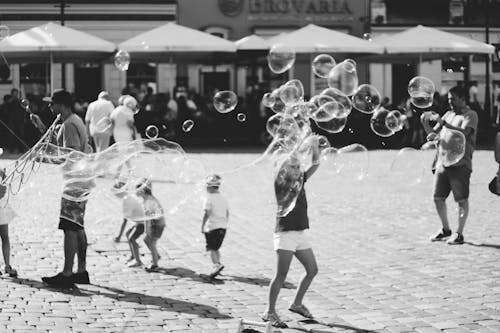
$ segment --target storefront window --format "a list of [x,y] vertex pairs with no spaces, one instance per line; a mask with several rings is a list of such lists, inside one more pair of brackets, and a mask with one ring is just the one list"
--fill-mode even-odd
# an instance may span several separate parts
[[26,94],[40,95],[42,96],[46,95],[46,88],[50,82],[50,65],[46,63],[32,63],[28,64],[20,64],[20,83],[23,89]]
[[492,57],[492,68],[493,72],[500,72],[500,43],[496,44],[492,44],[494,47],[495,45],[495,52]]
[[467,60],[466,57],[451,57],[442,61],[442,70],[446,72],[464,72],[466,69],[467,64]]
[[127,85],[130,86],[132,85],[138,88],[142,86],[156,86],[157,67],[156,64],[150,63],[143,64],[137,63],[131,63],[127,72]]

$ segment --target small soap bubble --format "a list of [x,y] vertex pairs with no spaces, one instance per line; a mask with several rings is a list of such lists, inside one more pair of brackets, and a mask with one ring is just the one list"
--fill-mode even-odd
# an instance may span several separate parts
[[262,103],[265,107],[272,108],[275,102],[275,96],[268,92],[264,94],[262,99]]
[[190,132],[194,126],[194,121],[190,119],[189,119],[185,121],[184,121],[182,125],[182,130],[185,132]]
[[159,133],[159,132],[158,128],[154,125],[150,125],[146,127],[145,133],[147,138],[153,139],[158,137]]
[[242,122],[246,121],[246,115],[243,113],[238,113],[237,118],[238,121],[241,122]]
[[237,95],[234,92],[230,91],[220,91],[215,94],[215,95],[213,99],[213,104],[216,110],[221,113],[226,113],[230,112],[236,108],[238,101]]
[[25,110],[28,110],[30,107],[30,101],[27,99],[22,99],[20,103],[22,108]]
[[287,45],[281,44],[277,44],[272,46],[267,57],[268,65],[270,69],[273,73],[280,74],[285,72],[291,68],[294,64],[296,56],[295,50]]
[[324,78],[328,78],[328,75],[333,68],[334,66],[335,68],[336,63],[333,57],[327,54],[321,54],[317,56],[313,59],[312,66],[313,73],[319,77]]

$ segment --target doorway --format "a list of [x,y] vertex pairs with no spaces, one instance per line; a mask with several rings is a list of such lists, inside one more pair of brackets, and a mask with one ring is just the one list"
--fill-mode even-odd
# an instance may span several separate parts
[[230,90],[230,71],[224,72],[202,72],[202,92],[204,96],[211,96],[211,92],[212,94],[215,88],[220,91],[225,90]]
[[416,65],[412,64],[392,64],[392,96],[394,105],[398,105],[404,97],[404,99],[409,98],[408,93],[408,84],[411,79],[416,76]]
[[75,86],[75,96],[80,99],[90,102],[96,100],[99,93],[102,89],[102,68],[100,64],[84,63],[86,64],[75,64],[74,74]]

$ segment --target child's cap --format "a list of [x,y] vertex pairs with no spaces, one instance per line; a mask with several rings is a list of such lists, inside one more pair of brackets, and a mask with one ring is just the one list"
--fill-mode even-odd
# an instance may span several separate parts
[[206,178],[206,185],[210,187],[219,187],[221,183],[221,178],[219,175],[215,174],[211,175]]

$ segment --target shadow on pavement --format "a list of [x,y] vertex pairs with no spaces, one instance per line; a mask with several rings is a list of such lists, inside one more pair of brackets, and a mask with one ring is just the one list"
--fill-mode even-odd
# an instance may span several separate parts
[[465,244],[477,247],[486,247],[491,248],[500,249],[500,244],[496,244],[480,243],[464,242],[464,244]]
[[158,306],[164,311],[183,313],[195,314],[201,317],[217,319],[230,319],[234,317],[220,313],[217,308],[208,305],[181,300],[158,296],[153,296],[141,293],[127,291],[119,288],[118,288],[93,284],[90,286],[106,290],[83,290],[93,295],[104,296],[118,301],[133,302],[142,305],[147,305]]
[[[253,284],[251,285],[268,286],[270,283],[270,279],[266,278],[252,277],[246,277],[230,275],[220,274],[223,279],[223,280],[230,281],[234,281],[242,283]],[[285,282],[282,287],[282,288],[289,289],[295,289],[296,287],[295,285],[289,282]]]
[[[319,325],[331,328],[337,328],[342,329],[343,332],[368,333],[376,333],[375,331],[363,329],[346,325],[332,323],[328,323],[320,320],[310,319],[307,319],[298,321],[300,323],[306,325]],[[321,329],[316,329],[315,327],[314,332],[322,332]]]
[[168,268],[160,267],[158,273],[175,276],[182,278],[188,278],[193,280],[199,282],[210,284],[224,284],[224,281],[216,278],[212,278],[206,274],[200,274],[192,270],[182,267],[176,267]]
[[195,314],[201,317],[219,319],[229,319],[234,318],[228,315],[220,313],[217,308],[208,305],[170,298],[167,297],[153,296],[141,293],[127,291],[117,288],[94,284],[90,285],[101,290],[91,290],[83,289],[78,287],[70,289],[64,289],[49,287],[40,281],[24,278],[7,278],[13,283],[24,285],[34,288],[47,290],[68,295],[79,296],[104,296],[118,301],[127,302],[133,302],[142,305],[147,305],[158,306],[164,311],[183,313]]

